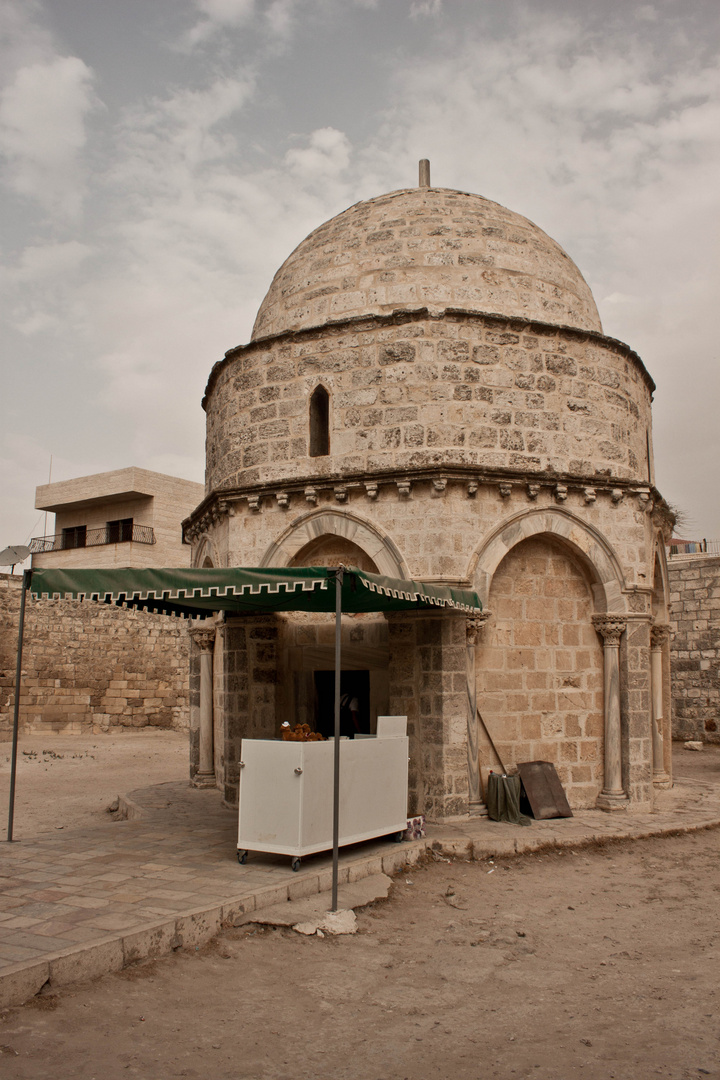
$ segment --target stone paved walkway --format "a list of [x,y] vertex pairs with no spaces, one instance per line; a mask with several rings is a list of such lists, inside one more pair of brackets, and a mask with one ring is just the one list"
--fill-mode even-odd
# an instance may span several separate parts
[[[55,986],[101,975],[144,957],[161,955],[175,948],[197,948],[227,925],[240,921],[248,912],[330,889],[332,863],[326,854],[305,859],[299,873],[292,873],[290,859],[253,852],[243,867],[236,860],[236,814],[222,807],[219,792],[198,790],[176,782],[139,790],[127,800],[131,818],[68,832],[52,832],[27,841],[0,844],[0,1007],[19,1003],[36,993],[48,980]],[[454,826],[429,826],[427,839],[410,843],[372,842],[341,850],[340,881],[352,881],[381,872],[392,874],[430,850],[439,855],[480,858],[525,852],[545,847],[572,846],[720,826],[720,784],[680,777],[671,791],[662,793],[652,814],[577,812],[573,818],[536,822],[525,828],[476,818]]]

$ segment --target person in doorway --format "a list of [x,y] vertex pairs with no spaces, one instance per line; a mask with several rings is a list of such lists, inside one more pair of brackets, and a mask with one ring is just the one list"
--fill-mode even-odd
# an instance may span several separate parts
[[359,702],[358,697],[349,693],[345,693],[341,696],[340,709],[340,735],[352,738],[360,731],[359,720]]

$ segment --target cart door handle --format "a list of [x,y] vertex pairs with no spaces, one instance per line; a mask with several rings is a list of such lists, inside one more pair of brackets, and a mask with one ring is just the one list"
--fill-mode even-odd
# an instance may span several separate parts
[[299,775],[302,774],[303,770],[301,767],[296,767],[294,770],[295,774]]

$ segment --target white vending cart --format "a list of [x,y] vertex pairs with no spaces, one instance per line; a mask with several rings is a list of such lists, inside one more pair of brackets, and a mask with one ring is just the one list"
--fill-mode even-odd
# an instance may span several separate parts
[[[238,861],[244,863],[250,850],[291,856],[293,870],[298,870],[302,856],[331,849],[333,844],[333,739],[322,742],[299,742],[276,740],[242,740],[239,802]],[[406,733],[406,717],[378,717],[377,735],[340,740],[340,767],[339,846],[348,845],[381,836],[394,834],[400,841],[407,827],[408,769],[408,739]]]

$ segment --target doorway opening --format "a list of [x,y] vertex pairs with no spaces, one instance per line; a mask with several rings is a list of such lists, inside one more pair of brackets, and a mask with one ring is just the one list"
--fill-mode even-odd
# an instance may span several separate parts
[[[370,734],[370,670],[342,670],[341,675],[340,686],[341,698],[347,694],[350,700],[357,697],[358,705],[358,725],[360,733]],[[335,673],[331,670],[315,670],[314,675],[316,697],[315,728],[325,737],[332,737],[334,730],[334,711]],[[355,731],[346,709],[341,709],[341,735],[352,736]]]

